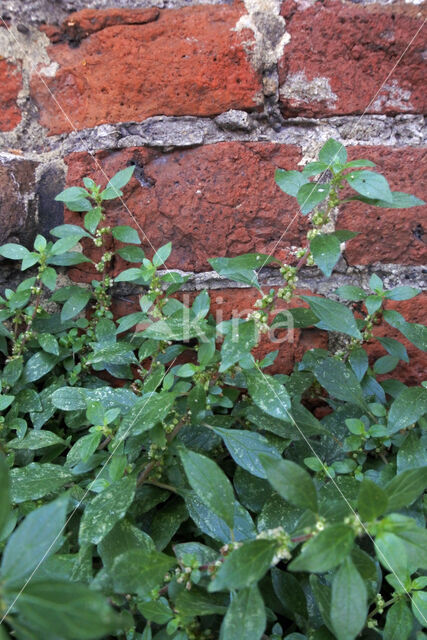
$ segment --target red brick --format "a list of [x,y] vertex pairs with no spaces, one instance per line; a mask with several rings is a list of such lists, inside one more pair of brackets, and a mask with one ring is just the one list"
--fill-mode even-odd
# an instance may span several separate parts
[[1,88],[0,97],[0,131],[9,131],[15,128],[21,120],[21,113],[17,103],[18,94],[22,87],[22,76],[17,66],[13,63],[4,59],[0,59],[0,84]]
[[[347,204],[342,207],[336,227],[361,232],[358,236],[348,243],[345,253],[347,260],[353,264],[371,264],[375,262],[402,264],[425,264],[427,257],[425,227],[425,207],[416,207],[408,209],[388,209],[368,206],[361,202]],[[393,190],[411,193],[427,202],[427,185],[425,177],[426,148],[365,147],[361,146],[348,149],[350,159],[361,158],[372,159],[377,165],[376,170],[385,176]]]
[[[123,205],[111,203],[107,208],[110,223],[135,225],[135,218],[155,248],[171,240],[174,248],[167,267],[198,271],[210,269],[207,258],[222,256],[232,257],[243,253],[256,251],[271,253],[283,259],[289,258],[289,246],[301,243],[306,237],[307,219],[300,214],[293,198],[284,194],[274,183],[274,172],[276,167],[288,169],[295,168],[301,157],[298,147],[266,143],[222,143],[166,154],[151,149],[139,148],[97,153],[96,158],[108,177],[129,163],[135,163],[144,170],[145,182],[151,182],[151,187],[142,187],[134,176],[125,190],[123,199],[134,218],[130,217]],[[81,184],[82,176],[90,176],[104,185],[107,181],[89,154],[77,153],[66,158],[68,169],[67,184],[72,185]],[[68,220],[78,223],[81,215],[68,213]],[[147,240],[143,238],[143,245],[149,255],[154,253]],[[283,232],[284,236],[278,247],[275,247]],[[293,224],[286,230],[295,216]]]
[[[72,42],[52,44],[48,50],[50,58],[60,66],[54,78],[43,78],[50,90],[69,115],[77,130],[105,123],[128,121],[139,121],[154,115],[188,115],[211,116],[230,109],[255,109],[261,87],[261,77],[251,66],[244,50],[243,41],[251,38],[247,32],[238,33],[233,29],[244,9],[241,5],[225,6],[200,5],[173,10],[160,11],[156,20],[156,12],[126,11],[91,12],[89,20],[87,11],[73,14],[66,21],[62,37]],[[32,80],[32,96],[40,109],[40,122],[53,134],[72,130],[70,123],[64,119],[39,77],[34,73]],[[47,30],[55,41],[62,39],[56,30]],[[126,24],[118,24],[120,16]],[[93,28],[93,32],[78,40]],[[145,23],[135,24],[136,19]]]
[[[380,377],[381,379],[392,378],[397,378],[409,385],[419,384],[426,379],[427,363],[427,355],[411,343],[397,330],[383,322],[380,326],[374,328],[374,334],[381,337],[385,336],[397,339],[404,344],[407,350],[410,362],[408,363],[401,362],[395,370],[385,375]],[[423,292],[418,296],[406,301],[389,301],[385,304],[387,309],[393,309],[401,313],[406,320],[413,323],[424,324],[427,316],[427,292]],[[379,343],[373,340],[369,344],[368,348],[371,364],[378,358],[388,354]]]
[[[327,348],[328,337],[326,332],[315,329],[294,330],[286,334],[286,328],[261,336],[260,343],[252,352],[256,359],[261,359],[268,353],[275,350],[280,350],[275,363],[265,370],[269,373],[290,373],[293,369],[295,362],[300,361],[305,351],[314,348]],[[229,288],[225,289],[211,290],[209,294],[211,299],[211,311],[217,323],[233,318],[245,318],[253,309],[253,305],[259,297],[257,290],[245,288]],[[140,310],[137,298],[132,297],[125,300],[118,298],[114,299],[113,310],[116,316],[121,316]],[[288,305],[280,300],[277,306],[278,310],[297,307],[307,307],[308,305],[296,296]],[[198,292],[183,292],[176,295],[187,306],[191,305]],[[297,294],[312,295],[309,290],[298,290]]]
[[[368,6],[331,0],[325,0],[303,10],[294,11],[287,25],[292,40],[284,47],[284,54],[279,64],[279,77],[282,88],[281,104],[284,115],[312,117],[363,113],[373,99],[367,113],[393,114],[398,113],[425,113],[427,104],[424,82],[425,76],[425,66],[423,55],[425,45],[421,32],[399,62],[400,57],[422,24],[421,7],[411,7],[376,4]],[[289,2],[282,10],[285,16],[290,14]],[[387,75],[399,61],[390,78],[386,80]],[[378,90],[386,79],[384,86],[377,96]],[[288,82],[291,91],[285,91]]]

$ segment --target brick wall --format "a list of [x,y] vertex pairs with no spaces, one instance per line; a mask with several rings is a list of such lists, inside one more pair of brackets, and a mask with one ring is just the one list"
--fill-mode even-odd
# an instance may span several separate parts
[[[326,139],[332,136],[349,146],[349,156],[373,159],[394,188],[427,199],[425,178],[426,46],[425,8],[418,1],[260,0],[195,2],[190,0],[4,0],[0,13],[0,242],[20,240],[28,245],[38,229],[45,233],[63,220],[76,222],[78,215],[63,210],[53,197],[67,184],[76,184],[87,174],[102,182],[130,162],[138,167],[124,194],[127,207],[111,205],[107,210],[110,221],[136,226],[145,233],[144,249],[172,240],[174,248],[168,267],[194,273],[186,286],[190,292],[205,287],[213,289],[214,302],[224,315],[252,306],[255,291],[221,280],[210,272],[206,258],[252,251],[271,252],[286,260],[307,232],[306,220],[298,214],[294,202],[274,185],[274,168],[291,169],[312,159]],[[343,208],[335,226],[362,231],[350,244],[329,282],[313,267],[301,273],[300,290],[327,294],[345,282],[365,286],[372,271],[384,278],[386,285],[408,284],[423,287],[426,261],[425,209],[420,207],[404,211],[349,204]],[[314,330],[299,332],[294,342],[281,345],[281,363],[286,371],[305,349],[324,344],[325,337]],[[400,367],[400,375],[410,382],[422,378],[425,364],[419,351],[410,346],[411,364]],[[426,297],[405,303],[406,319],[423,322]],[[0,263],[0,287],[17,279],[19,274]],[[133,301],[117,294],[114,307],[125,311]],[[262,278],[265,285],[278,285],[277,276],[267,269]],[[74,270],[74,279],[87,279],[88,273]]]

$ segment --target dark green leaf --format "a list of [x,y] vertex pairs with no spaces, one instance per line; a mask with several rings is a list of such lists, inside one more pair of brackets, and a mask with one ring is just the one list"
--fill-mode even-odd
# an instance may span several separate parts
[[22,450],[26,449],[35,451],[47,447],[58,445],[65,445],[64,440],[54,433],[46,430],[31,430],[26,434],[24,438],[15,438],[8,443],[8,447],[17,450]]
[[119,618],[110,607],[104,597],[82,584],[52,581],[36,581],[30,583],[19,596],[16,607],[25,619],[46,638],[59,637],[69,640],[90,640],[105,637],[119,628]]
[[142,602],[138,604],[138,608],[141,614],[148,620],[154,622],[158,624],[165,624],[173,617],[173,613],[169,606],[168,601],[164,598],[159,598],[158,600],[154,600],[146,602]]
[[226,558],[224,562],[218,570],[213,581],[209,585],[208,590],[211,592],[220,591],[226,589],[232,590],[245,588],[259,581],[267,571],[271,564],[276,550],[277,543],[273,540],[266,540],[260,539],[244,543],[241,547],[231,552]]
[[304,591],[298,580],[290,573],[273,568],[271,572],[274,591],[280,602],[285,609],[287,614],[294,620],[296,615],[306,619],[308,616],[306,598]]
[[309,304],[311,309],[320,320],[319,327],[330,331],[335,331],[343,333],[360,340],[361,334],[357,327],[355,319],[349,308],[342,304],[335,301],[318,297],[302,296],[300,297]]
[[250,320],[241,322],[233,326],[231,330],[225,337],[221,351],[221,364],[219,370],[220,373],[224,372],[237,362],[243,357],[246,356],[257,343],[258,339],[258,332],[254,321]]
[[349,285],[345,285],[338,288],[333,292],[341,298],[345,300],[356,301],[362,301],[366,298],[368,294],[361,288],[356,286]]
[[10,484],[8,468],[3,454],[0,454],[0,532],[8,519],[10,511],[10,505],[9,486]]
[[76,287],[73,291],[71,295],[65,303],[61,311],[61,321],[64,322],[73,318],[84,309],[89,301],[91,296],[91,292],[87,289],[80,287]]
[[138,435],[150,429],[165,418],[170,411],[175,400],[175,394],[170,392],[151,392],[140,397],[125,416],[121,423],[118,431],[116,437],[120,439],[130,436]]
[[235,640],[238,638],[245,638],[245,640],[260,640],[266,625],[266,615],[264,603],[257,585],[254,585],[250,587],[242,590],[232,596],[231,602],[221,626],[219,640]]
[[357,509],[363,521],[374,521],[378,516],[383,515],[386,511],[388,502],[387,493],[371,480],[367,477],[365,477],[360,486],[360,490],[358,496]]
[[398,510],[411,504],[423,492],[427,485],[427,467],[421,468],[409,469],[399,474],[387,484],[385,490],[388,497],[388,510],[389,512]]
[[233,281],[242,282],[259,288],[259,286],[255,270],[270,264],[275,259],[265,254],[253,253],[238,256],[234,258],[219,258],[209,259],[209,263],[218,274]]
[[62,534],[66,518],[68,498],[64,495],[56,500],[40,507],[30,513],[23,521],[9,538],[2,557],[1,574],[5,580],[14,584],[20,584],[24,577],[32,573],[44,559],[56,552],[63,544]]
[[310,509],[315,512],[317,511],[317,495],[315,486],[311,477],[307,471],[292,461],[274,458],[261,453],[260,460],[264,467],[268,481],[279,494],[283,498],[295,506]]
[[413,287],[405,286],[399,286],[386,292],[385,297],[388,299],[398,301],[410,299],[420,294],[421,290]]
[[87,504],[81,520],[79,532],[79,540],[81,545],[93,543],[97,544],[109,533],[116,523],[124,517],[133,500],[135,492],[136,481],[134,476],[125,476],[120,480],[116,481],[97,495]]
[[180,451],[180,456],[189,484],[198,496],[201,501],[212,511],[226,522],[230,528],[233,528],[234,520],[234,495],[232,486],[226,475],[214,461],[207,457],[183,448]]
[[156,551],[151,551],[139,549],[130,550],[116,557],[114,561],[110,572],[116,591],[120,593],[135,593],[144,598],[150,597],[152,590],[163,584],[165,574],[176,564],[175,558]]
[[413,626],[413,618],[411,612],[404,599],[400,599],[388,610],[383,635],[383,640],[408,640],[411,634]]
[[248,391],[254,403],[263,411],[274,418],[282,419],[289,422],[290,398],[286,388],[274,378],[259,371],[246,371],[245,375],[248,387]]
[[40,351],[32,355],[29,360],[25,364],[23,374],[25,382],[35,382],[51,371],[58,361],[58,357],[52,354]]
[[289,569],[293,571],[303,571],[323,573],[332,569],[338,565],[348,556],[352,549],[354,542],[354,532],[349,526],[342,524],[336,524],[329,526],[319,533],[305,544],[299,556],[290,563]]
[[36,500],[50,493],[54,492],[68,482],[73,479],[72,475],[60,465],[56,464],[48,464],[31,463],[25,467],[12,469],[10,476],[11,480],[11,498],[13,503],[20,503],[29,500]]
[[213,430],[223,439],[224,443],[233,459],[238,465],[252,474],[260,478],[266,478],[266,474],[264,468],[259,459],[260,454],[281,458],[277,450],[268,443],[268,440],[258,433],[252,432],[246,430],[228,429],[216,427]]
[[331,622],[338,640],[354,640],[359,633],[364,627],[367,615],[367,594],[365,585],[362,578],[349,557],[347,557],[336,573],[333,580],[332,587],[331,610],[330,612]]
[[388,417],[388,427],[389,433],[394,433],[413,424],[422,416],[427,412],[427,389],[420,387],[410,387],[403,390],[392,403]]
[[241,541],[247,540],[255,537],[256,533],[255,527],[249,514],[236,500],[234,503],[234,523],[232,531],[225,521],[207,508],[203,502],[199,499],[195,493],[191,493],[185,496],[186,504],[190,516],[200,530],[210,537],[223,543],[227,543],[232,540]]
[[365,408],[366,404],[360,384],[352,370],[343,361],[333,358],[326,358],[317,364],[314,371],[319,382],[328,392],[333,397],[359,406]]

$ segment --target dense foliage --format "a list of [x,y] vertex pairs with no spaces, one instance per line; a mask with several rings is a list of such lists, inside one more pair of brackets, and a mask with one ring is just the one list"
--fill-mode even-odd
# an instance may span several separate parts
[[[276,306],[292,300],[301,266],[315,263],[327,277],[340,257],[341,245],[355,234],[326,227],[340,203],[352,199],[380,207],[402,208],[424,204],[413,196],[394,192],[368,159],[348,162],[345,148],[331,138],[303,172],[277,170],[276,184],[295,198],[312,223],[306,246],[297,251],[296,266],[284,265],[268,255],[256,254],[210,260],[213,268],[228,279],[258,287],[259,297],[248,317],[215,322],[207,290],[185,306],[177,292],[187,278],[162,268],[170,254],[170,243],[158,249],[150,260],[144,255],[137,230],[127,226],[109,227],[103,202],[120,196],[134,169],[124,168],[102,189],[87,177],[83,187],[69,187],[56,198],[82,215],[82,226],[62,225],[52,230],[53,242],[37,235],[32,251],[14,243],[2,246],[0,254],[33,274],[0,298],[0,349],[3,354],[0,395],[0,590],[1,640],[85,640],[110,637],[131,640],[269,640],[382,638],[401,640],[425,638],[427,546],[422,495],[427,482],[426,432],[427,388],[409,387],[388,375],[409,356],[401,340],[374,336],[376,324],[387,323],[420,349],[426,350],[427,327],[407,322],[398,311],[385,308],[388,300],[405,300],[420,293],[408,285],[386,290],[379,276],[371,276],[370,291],[347,285],[334,292],[341,300],[304,296],[307,307],[273,313]],[[260,362],[250,352],[272,328],[290,329],[313,327],[341,334],[343,347],[336,354],[322,349],[309,349],[290,375],[265,373],[278,354],[273,350]],[[116,319],[111,310],[112,286],[139,289],[139,310]],[[94,265],[99,277],[89,285],[64,282],[62,266]],[[276,265],[284,280],[283,287],[264,292],[257,273],[265,264]],[[369,363],[365,344],[378,338],[385,355]],[[110,263],[119,259],[133,265],[111,277]],[[327,408],[319,420],[314,413],[315,406]]]

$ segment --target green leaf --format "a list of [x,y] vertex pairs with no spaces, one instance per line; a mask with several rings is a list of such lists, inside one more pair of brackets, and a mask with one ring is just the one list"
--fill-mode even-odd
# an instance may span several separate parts
[[383,640],[408,640],[411,634],[413,626],[413,618],[411,612],[404,599],[399,599],[387,612],[386,622],[383,633]]
[[66,640],[89,640],[105,637],[120,628],[120,618],[108,604],[106,598],[83,584],[55,581],[32,581],[20,595],[15,605],[18,611],[42,637],[60,637]]
[[387,373],[395,369],[399,362],[399,358],[397,356],[388,355],[384,356],[375,361],[373,369],[375,374],[379,375]]
[[56,201],[64,202],[68,203],[85,197],[89,195],[87,191],[80,187],[73,186],[65,189],[55,197]]
[[125,437],[138,435],[150,429],[165,418],[171,410],[175,400],[175,394],[170,392],[151,392],[140,397],[124,417],[115,438],[120,439]]
[[314,237],[310,242],[310,249],[315,263],[320,269],[326,277],[330,276],[335,265],[341,256],[340,243],[334,234],[322,234]]
[[233,529],[234,521],[234,495],[232,486],[226,475],[214,461],[207,457],[189,450],[182,448],[180,450],[180,456],[189,484],[203,503],[212,511],[226,522],[229,527]]
[[232,540],[239,541],[243,541],[255,537],[256,531],[249,513],[236,500],[233,506],[234,522],[232,531],[223,519],[219,517],[212,511],[208,509],[195,493],[191,492],[185,496],[186,504],[190,516],[199,529],[208,536],[223,543],[228,543]]
[[295,506],[310,509],[316,513],[318,507],[317,500],[317,492],[313,480],[307,471],[292,461],[274,458],[261,453],[260,460],[265,470],[267,478],[272,487],[278,492],[280,496]]
[[200,589],[193,584],[190,592],[186,590],[180,592],[177,597],[175,603],[177,608],[182,616],[185,617],[193,618],[197,616],[204,616],[214,614],[218,614],[222,615],[226,613],[227,608],[224,604],[224,597],[220,594],[216,595],[208,594],[204,589]]
[[52,354],[40,351],[33,354],[25,364],[23,374],[25,382],[35,382],[51,371],[58,361],[58,357]]
[[423,437],[419,437],[415,431],[410,431],[401,445],[397,453],[397,470],[398,474],[404,471],[411,469],[419,468],[427,466],[427,449],[425,445],[425,434]]
[[361,288],[356,286],[349,285],[345,285],[338,288],[333,292],[341,298],[345,300],[356,301],[362,301],[366,298],[368,294]]
[[240,547],[233,551],[226,557],[224,562],[218,570],[213,581],[209,584],[208,591],[211,592],[220,591],[226,589],[232,590],[245,588],[257,582],[262,578],[269,568],[273,560],[275,554],[277,543],[273,540],[266,540],[260,539],[247,542]]
[[221,351],[221,364],[219,370],[220,373],[224,372],[237,362],[243,357],[247,355],[258,342],[258,333],[254,320],[240,322],[238,325],[233,325],[231,330],[225,337]]
[[304,619],[308,618],[306,597],[303,589],[298,580],[290,573],[273,567],[271,574],[274,591],[280,602],[285,609],[287,616],[295,620],[296,616],[300,616]]
[[360,171],[352,172],[346,175],[346,180],[353,189],[362,195],[372,199],[379,199],[393,204],[393,196],[387,181],[382,175],[371,171],[362,170]]
[[375,541],[375,551],[378,558],[383,566],[394,574],[398,576],[399,580],[404,579],[408,572],[407,565],[408,560],[404,543],[399,537],[392,533],[385,531],[377,535]]
[[299,171],[292,170],[288,171],[281,169],[276,169],[275,174],[275,181],[282,191],[286,193],[291,196],[296,197],[300,187],[308,182],[306,177]]
[[134,246],[126,246],[128,247],[123,247],[117,250],[117,253],[125,260],[129,262],[138,263],[142,263],[145,257],[144,251],[140,247]]
[[349,526],[342,524],[337,524],[329,526],[305,543],[299,556],[293,560],[288,568],[293,571],[305,571],[318,573],[322,573],[334,568],[338,565],[348,556],[352,549],[354,542],[354,532]]
[[391,338],[385,337],[377,337],[377,339],[383,347],[387,350],[390,355],[397,357],[405,362],[409,362],[407,351],[405,347],[402,343],[397,340]]
[[21,468],[13,468],[10,474],[11,484],[11,496],[12,502],[16,504],[30,500],[36,500],[56,491],[62,487],[68,482],[73,479],[73,475],[66,470],[59,464],[42,464],[33,462],[26,466]]
[[83,389],[70,387],[62,387],[57,389],[52,393],[51,400],[53,406],[64,411],[70,411],[86,409],[86,397]]
[[268,440],[258,433],[245,430],[228,429],[217,427],[212,430],[221,437],[231,456],[238,465],[255,476],[261,478],[267,477],[263,466],[260,461],[259,454],[265,454],[268,456],[278,457],[280,460],[280,455],[276,449],[269,444]]
[[3,554],[0,573],[7,582],[19,585],[24,578],[32,573],[44,559],[56,552],[63,544],[62,532],[64,528],[67,511],[68,498],[63,495],[55,501],[37,508],[27,516],[9,538]]
[[403,390],[392,403],[388,417],[388,431],[392,434],[413,424],[422,416],[427,412],[427,389],[420,387],[410,387]]
[[279,312],[275,317],[272,323],[273,327],[294,329],[295,328],[306,328],[311,327],[318,322],[317,316],[309,309],[301,307],[289,309],[285,312]]
[[8,259],[15,260],[21,260],[29,256],[30,251],[21,245],[13,243],[9,243],[4,245],[0,246],[0,255]]
[[326,142],[321,149],[319,153],[319,161],[326,163],[330,166],[341,165],[345,164],[347,160],[347,152],[344,146],[333,138],[329,138]]
[[166,624],[174,615],[166,599],[161,597],[157,600],[150,601],[146,602],[142,602],[138,604],[138,609],[143,616],[148,620],[154,622],[158,624]]
[[416,591],[412,593],[412,601],[411,603],[412,611],[415,617],[422,626],[426,626],[427,614],[427,592],[423,591]]
[[368,356],[365,350],[361,347],[355,347],[351,352],[349,358],[349,362],[359,382],[362,380],[368,368],[369,364]]
[[316,377],[321,385],[325,388],[332,397],[357,405],[364,409],[366,408],[366,404],[360,384],[352,370],[343,361],[333,358],[326,358],[317,364],[314,370]]
[[343,168],[345,169],[350,168],[354,168],[365,167],[367,166],[372,167],[376,166],[375,163],[369,160],[363,159],[357,159],[359,160],[354,160],[346,163]]
[[3,454],[0,454],[0,533],[4,525],[8,519],[10,511],[10,501],[9,488],[10,484],[8,467],[5,460]]
[[102,219],[102,208],[98,206],[88,211],[84,217],[84,225],[87,230],[92,234],[94,234],[98,226]]
[[383,208],[408,208],[425,205],[424,201],[410,194],[394,191],[396,192],[392,192],[392,202],[382,199],[363,197],[365,196],[356,196],[349,199],[361,201],[369,205],[376,206]]
[[365,476],[360,486],[358,497],[357,508],[362,520],[367,521],[374,521],[379,516],[384,514],[387,509],[388,500],[387,493],[376,484],[372,480]]
[[58,356],[59,354],[59,348],[58,343],[55,337],[50,334],[45,333],[38,336],[38,340],[40,345],[45,352]]
[[143,598],[151,597],[151,591],[163,584],[165,574],[176,564],[176,559],[159,552],[140,549],[133,549],[121,554],[115,558],[110,573],[116,592],[121,593],[135,593]]
[[407,286],[399,286],[386,292],[385,297],[388,299],[398,301],[406,300],[415,297],[421,293],[421,290],[413,287]]
[[113,227],[112,232],[113,237],[121,242],[126,243],[139,245],[141,243],[137,230],[129,226],[125,225],[121,225]]
[[136,480],[134,476],[125,476],[112,484],[97,495],[87,504],[81,520],[79,532],[79,541],[81,545],[93,543],[97,544],[109,533],[116,523],[124,517],[133,500],[136,486]]
[[257,287],[259,290],[259,285],[255,271],[274,261],[274,258],[265,254],[253,253],[238,256],[234,258],[217,258],[209,259],[208,261],[212,267],[217,273],[225,278]]
[[124,519],[117,522],[113,528],[103,539],[98,546],[98,552],[102,560],[104,566],[109,570],[112,568],[115,558],[124,553],[131,550],[141,550],[149,552],[155,551],[155,546],[150,536],[140,529],[131,524],[128,520]]
[[98,349],[88,357],[88,362],[92,364],[98,364],[102,363],[109,364],[128,364],[138,362],[133,352],[135,346],[120,341],[119,343],[110,345],[104,348]]
[[388,512],[395,511],[410,505],[424,490],[427,485],[427,467],[413,469],[409,469],[400,473],[396,476],[386,485],[385,490],[388,497]]
[[16,438],[8,442],[8,446],[12,449],[19,450],[36,450],[51,446],[60,445],[60,444],[66,446],[64,440],[54,433],[46,430],[30,430],[24,438]]
[[266,617],[265,606],[259,590],[257,586],[254,585],[250,587],[242,590],[232,596],[231,603],[223,620],[221,626],[219,640],[235,640],[242,637],[246,640],[260,640],[266,626]]
[[[311,574],[309,580],[310,585],[317,605],[322,618],[328,629],[332,631],[332,624],[330,619],[331,597],[331,587],[330,587],[319,579],[315,574]],[[327,635],[325,640],[329,640]],[[318,639],[323,640],[323,638]]]
[[289,411],[291,404],[289,395],[284,385],[274,378],[259,371],[245,371],[245,377],[247,382],[249,394],[255,404],[263,411],[274,418],[282,419],[289,422]]
[[316,206],[325,200],[328,196],[331,188],[330,184],[322,183],[312,183],[310,182],[301,186],[297,194],[297,200],[300,206],[302,215],[305,215],[312,211]]
[[66,301],[61,311],[61,321],[64,322],[73,318],[85,308],[91,297],[91,291],[82,287],[75,287],[71,295]]
[[154,254],[152,262],[155,267],[159,267],[166,262],[170,255],[172,250],[172,243],[168,241],[168,243],[159,248]]
[[343,333],[355,338],[361,339],[361,334],[358,328],[352,311],[344,305],[335,301],[324,298],[308,296],[301,296],[301,298],[307,302],[312,310],[320,321],[317,327],[331,331],[335,331]]
[[90,237],[90,234],[86,232],[83,228],[77,225],[68,224],[64,224],[55,227],[49,231],[51,235],[60,238],[64,238],[70,236],[80,236],[80,240],[83,237]]
[[332,587],[331,610],[330,612],[331,622],[338,640],[354,640],[359,633],[364,627],[367,615],[367,594],[365,585],[362,578],[349,557],[347,557],[336,573],[333,580]]
[[324,162],[319,162],[315,161],[307,164],[302,171],[302,175],[307,177],[311,177],[319,174],[329,169],[328,163]]
[[122,170],[118,171],[109,181],[107,185],[107,189],[111,187],[119,190],[126,186],[130,180],[135,170],[136,165],[132,165]]

